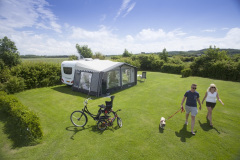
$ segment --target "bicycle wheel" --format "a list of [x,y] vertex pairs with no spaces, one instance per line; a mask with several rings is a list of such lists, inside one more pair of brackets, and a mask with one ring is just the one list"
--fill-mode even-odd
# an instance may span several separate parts
[[120,117],[117,117],[117,123],[120,128],[122,127],[122,121]]
[[104,130],[106,129],[107,125],[106,121],[104,120],[100,120],[97,124],[98,129],[103,131]]
[[86,124],[88,120],[86,114],[81,111],[74,111],[71,115],[70,117],[72,124],[78,127],[84,127]]

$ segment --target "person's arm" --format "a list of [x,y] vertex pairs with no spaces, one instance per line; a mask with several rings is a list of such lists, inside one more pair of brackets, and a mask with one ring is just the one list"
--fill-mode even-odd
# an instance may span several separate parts
[[204,97],[202,101],[202,105],[203,104],[205,99],[206,99],[207,95],[207,92],[206,92]]
[[184,96],[181,103],[181,107],[183,110],[183,104],[186,98],[185,96]]
[[201,103],[199,98],[197,98],[198,103],[200,107],[199,108],[201,111]]
[[216,95],[219,102],[223,105],[224,105],[224,104],[220,98],[219,97],[218,92],[217,95]]

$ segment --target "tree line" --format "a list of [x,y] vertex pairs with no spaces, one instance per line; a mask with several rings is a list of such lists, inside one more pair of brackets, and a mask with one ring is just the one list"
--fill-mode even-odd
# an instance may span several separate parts
[[[231,54],[224,50],[210,46],[209,48],[192,54],[184,54],[187,52],[183,52],[179,55],[169,54],[165,48],[164,48],[162,52],[149,54],[143,53],[137,55],[130,53],[126,48],[121,56],[111,56],[111,61],[125,62],[137,67],[138,70],[151,71],[155,71],[167,73],[180,74],[184,77],[193,76],[208,77],[223,80],[240,81],[240,54],[235,52],[238,50],[232,50]],[[14,42],[6,37],[0,40],[0,90],[4,90],[8,93],[12,93],[19,92],[26,89],[49,86],[60,84],[61,69],[59,64],[39,62],[40,63],[21,63],[21,57]],[[79,46],[81,45],[76,44],[76,49],[79,54],[79,57],[105,59],[105,56],[99,52],[93,54],[90,48],[86,45]],[[72,60],[79,58],[77,56],[73,55],[68,57]],[[29,55],[29,58],[35,56]]]
[[116,56],[112,57],[113,60],[118,61],[129,63],[138,67],[138,69],[143,70],[152,71],[156,71],[168,73],[181,74],[182,77],[195,76],[211,78],[223,80],[240,81],[240,53],[236,54],[228,54],[226,50],[221,50],[215,46],[214,47],[210,46],[209,48],[205,50],[202,54],[195,55],[173,55],[169,56],[165,48],[162,52],[155,54],[146,54],[132,55],[128,57],[125,57],[124,54],[121,56]]
[[58,84],[61,84],[61,78],[60,80],[61,73],[61,69],[60,64],[43,62],[35,63],[27,62],[29,63],[21,63],[21,60],[20,55],[14,42],[9,39],[6,37],[2,38],[4,39],[0,39],[0,91],[4,91],[11,94],[14,93],[22,91],[25,89],[29,89],[34,88],[50,86]]
[[[136,55],[132,54],[126,48],[121,56],[112,56],[111,59],[115,61],[125,62],[135,66],[140,70],[151,71],[157,71],[167,73],[180,74],[184,77],[192,76],[196,76],[212,78],[223,80],[240,81],[240,51],[235,49],[231,49],[223,50],[225,49],[220,49],[215,46],[214,47],[210,46],[209,48],[198,51],[178,52],[174,51],[169,54],[165,47],[162,52],[156,53],[147,53],[149,54],[144,53]],[[89,58],[98,58],[92,55],[91,49],[86,46],[81,46],[77,44],[76,47],[79,54]],[[102,59],[105,59],[104,55]]]

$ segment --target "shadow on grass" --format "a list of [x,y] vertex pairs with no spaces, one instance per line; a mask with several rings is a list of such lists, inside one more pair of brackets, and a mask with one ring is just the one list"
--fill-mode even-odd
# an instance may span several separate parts
[[178,137],[180,137],[180,139],[182,142],[186,142],[187,137],[188,138],[191,138],[193,136],[191,132],[187,131],[187,125],[185,124],[184,123],[183,127],[179,132],[175,132],[175,135]]
[[61,85],[59,86],[53,87],[52,89],[61,93],[67,94],[75,96],[77,96],[85,98],[87,97],[87,94],[82,94],[84,93],[78,92],[72,91],[72,90],[71,86],[65,85]]
[[218,128],[212,127],[210,126],[209,122],[205,123],[201,123],[200,119],[198,122],[199,122],[200,126],[204,131],[208,131],[213,129],[219,134],[221,133],[216,129]]
[[[74,136],[79,132],[83,131],[84,130],[90,130],[96,133],[101,135],[106,130],[99,130],[96,125],[92,125],[90,126],[78,127],[72,126],[66,127],[66,130],[74,133],[73,134],[70,138],[70,139],[74,140]],[[107,127],[106,131],[107,130],[109,130],[114,132],[116,130],[120,128],[117,126],[113,127]]]
[[0,122],[1,120],[4,124],[3,129],[3,133],[7,135],[8,139],[10,139],[12,143],[12,147],[13,149],[28,146],[32,146],[37,144],[39,142],[30,142],[27,136],[22,135],[21,132],[20,128],[16,128],[16,127],[15,123],[17,122],[11,121],[11,120],[4,112],[0,111]]
[[100,95],[102,96],[97,97],[93,95],[89,95],[89,97],[87,93],[77,92],[79,91],[73,91],[71,87],[71,86],[64,85],[60,85],[60,86],[53,87],[52,89],[58,92],[71,95],[74,96],[78,96],[83,98],[92,97],[94,100],[97,99],[104,97],[109,97],[110,99],[110,96],[117,93],[118,93],[127,89],[129,88],[122,89],[115,91],[112,92],[111,95],[104,94]]
[[93,126],[89,126],[85,127],[86,126],[82,127],[78,127],[72,126],[66,127],[66,130],[69,131],[73,132],[73,135],[69,138],[73,140],[74,140],[74,137],[77,133],[87,129],[91,129],[94,133],[95,132],[99,134],[101,134],[105,131],[98,130],[96,125],[91,125]]
[[139,80],[138,78],[137,82],[142,83],[146,82],[144,81],[146,80]]

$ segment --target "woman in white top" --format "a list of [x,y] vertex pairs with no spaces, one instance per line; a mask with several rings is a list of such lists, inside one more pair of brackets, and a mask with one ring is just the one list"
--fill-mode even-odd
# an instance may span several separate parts
[[207,117],[206,116],[207,120],[209,120],[211,128],[212,126],[213,128],[212,119],[212,111],[214,108],[216,104],[216,99],[218,99],[219,103],[220,101],[223,106],[224,104],[220,98],[219,97],[218,92],[217,94],[217,89],[215,84],[210,84],[210,87],[208,88],[204,98],[203,97],[202,103],[203,105],[205,98],[206,100],[206,105],[208,110]]

